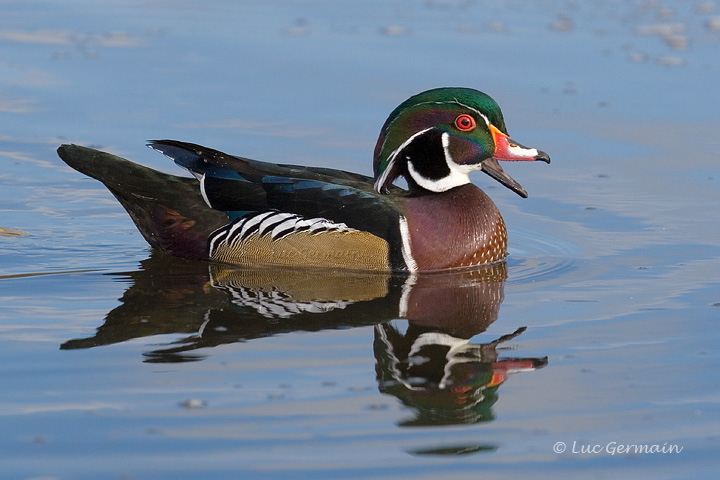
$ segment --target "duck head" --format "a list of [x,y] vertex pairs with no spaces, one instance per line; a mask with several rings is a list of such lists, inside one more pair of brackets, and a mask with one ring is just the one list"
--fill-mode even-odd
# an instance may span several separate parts
[[481,170],[523,197],[528,197],[525,189],[501,168],[498,161],[542,161],[549,163],[550,159],[547,154],[536,149],[523,146],[510,138],[499,106],[491,97],[477,90],[466,88],[439,88],[426,91],[411,97],[396,108],[385,122],[374,151],[374,188],[381,193],[387,193],[391,184],[401,175],[406,179],[411,193],[443,192],[470,182],[469,173],[475,170]]

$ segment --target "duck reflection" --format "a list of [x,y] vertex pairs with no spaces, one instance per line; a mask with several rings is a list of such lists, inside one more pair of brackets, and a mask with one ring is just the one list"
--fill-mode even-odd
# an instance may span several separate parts
[[483,332],[497,319],[507,273],[505,262],[483,268],[450,275],[434,275],[419,277],[406,291],[401,316],[409,320],[403,333],[395,321],[376,325],[374,348],[378,383],[381,391],[396,396],[407,406],[415,409],[415,417],[401,424],[407,426],[440,425],[475,423],[494,419],[491,408],[497,400],[497,390],[509,374],[541,368],[547,364],[547,358],[499,358],[498,349],[502,343],[511,340],[525,331],[525,326],[486,344],[470,344],[471,337]]
[[468,339],[453,336],[436,329],[419,326],[410,321],[405,335],[389,324],[376,325],[375,347],[378,383],[382,392],[394,395],[406,405],[417,411],[415,417],[400,424],[404,426],[417,426],[463,424],[483,422],[494,419],[491,408],[497,400],[497,390],[509,374],[541,368],[547,364],[547,358],[498,358],[497,348],[503,342],[510,340],[523,332],[525,327],[485,344],[471,344]]
[[374,325],[374,349],[378,384],[381,392],[394,395],[414,411],[414,417],[402,425],[429,425],[474,423],[493,419],[491,407],[497,400],[497,390],[509,374],[544,367],[547,358],[499,358],[500,345],[522,333],[523,328],[485,344],[470,343],[471,338],[484,331],[497,319],[507,273],[505,263],[461,272],[407,276],[329,271],[244,269],[236,267],[185,261],[154,252],[136,271],[118,275],[132,283],[120,299],[121,304],[107,314],[104,324],[89,338],[71,340],[61,345],[62,349],[90,348],[122,342],[135,338],[168,334],[188,334],[183,338],[144,354],[146,362],[181,362],[202,360],[201,349],[294,331],[313,331]]

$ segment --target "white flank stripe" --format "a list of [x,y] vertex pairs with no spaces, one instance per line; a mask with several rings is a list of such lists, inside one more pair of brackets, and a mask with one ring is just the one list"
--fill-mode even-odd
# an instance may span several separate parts
[[315,231],[331,228],[333,225],[326,220],[321,218],[315,218],[308,221],[312,223],[309,230],[311,233],[317,232]]
[[263,235],[270,226],[275,223],[279,221],[284,221],[294,216],[293,214],[277,212],[273,212],[274,215],[269,216],[262,221],[259,227],[258,232],[259,234]]
[[245,235],[248,229],[252,227],[256,224],[260,222],[269,216],[277,212],[269,211],[255,216],[242,222],[241,221],[242,229],[240,235],[236,238],[243,238]]
[[226,238],[230,238],[229,237],[234,235],[234,234],[238,229],[242,229],[243,227],[247,222],[248,221],[240,221],[231,226],[231,228],[227,231],[227,235]]
[[409,301],[409,297],[412,291],[413,286],[417,283],[417,275],[413,272],[407,279],[403,285],[401,298],[399,304],[399,316],[402,318],[407,318],[408,305]]
[[416,272],[418,268],[417,264],[411,253],[410,238],[409,228],[407,224],[407,220],[402,216],[400,216],[399,223],[400,231],[402,239],[402,252],[403,258],[410,272]]
[[218,247],[214,244],[219,241],[220,238],[224,236],[224,230],[215,234],[211,239],[209,243],[209,255],[211,258],[214,254],[215,250]]
[[[324,218],[315,218],[305,219],[296,214],[276,211],[269,211],[258,213],[225,226],[209,238],[209,252],[211,256],[220,245],[224,244],[230,246],[245,240],[248,231],[254,227],[258,227],[256,233],[260,235],[270,234],[273,241],[282,232],[289,229],[296,230],[305,227],[311,234],[331,230],[345,232],[353,232],[357,230],[348,227],[345,223],[335,223]],[[272,225],[272,230],[267,232]]]
[[275,238],[279,233],[286,230],[291,227],[294,229],[298,227],[299,221],[298,222],[299,216],[293,215],[292,217],[285,220],[272,229],[271,234],[271,238]]

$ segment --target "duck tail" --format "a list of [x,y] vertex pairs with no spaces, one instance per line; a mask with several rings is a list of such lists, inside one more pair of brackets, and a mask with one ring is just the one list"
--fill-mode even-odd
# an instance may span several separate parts
[[76,170],[103,183],[125,208],[143,236],[152,247],[179,257],[194,259],[207,259],[207,237],[211,232],[227,223],[227,217],[224,213],[214,210],[205,203],[196,180],[167,174],[139,165],[117,156],[82,146],[66,144],[58,148],[58,154],[63,161]]

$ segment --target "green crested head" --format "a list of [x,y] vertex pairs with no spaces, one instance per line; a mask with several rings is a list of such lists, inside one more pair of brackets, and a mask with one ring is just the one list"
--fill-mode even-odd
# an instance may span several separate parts
[[509,140],[503,116],[499,106],[490,96],[474,89],[457,87],[432,89],[413,96],[401,104],[390,114],[383,127],[375,148],[374,157],[375,189],[382,193],[387,193],[389,186],[400,176],[405,177],[412,192],[441,192],[469,182],[468,173],[473,170],[483,170],[519,194],[527,196],[522,187],[504,173],[495,160],[550,160],[545,153],[523,147]]

